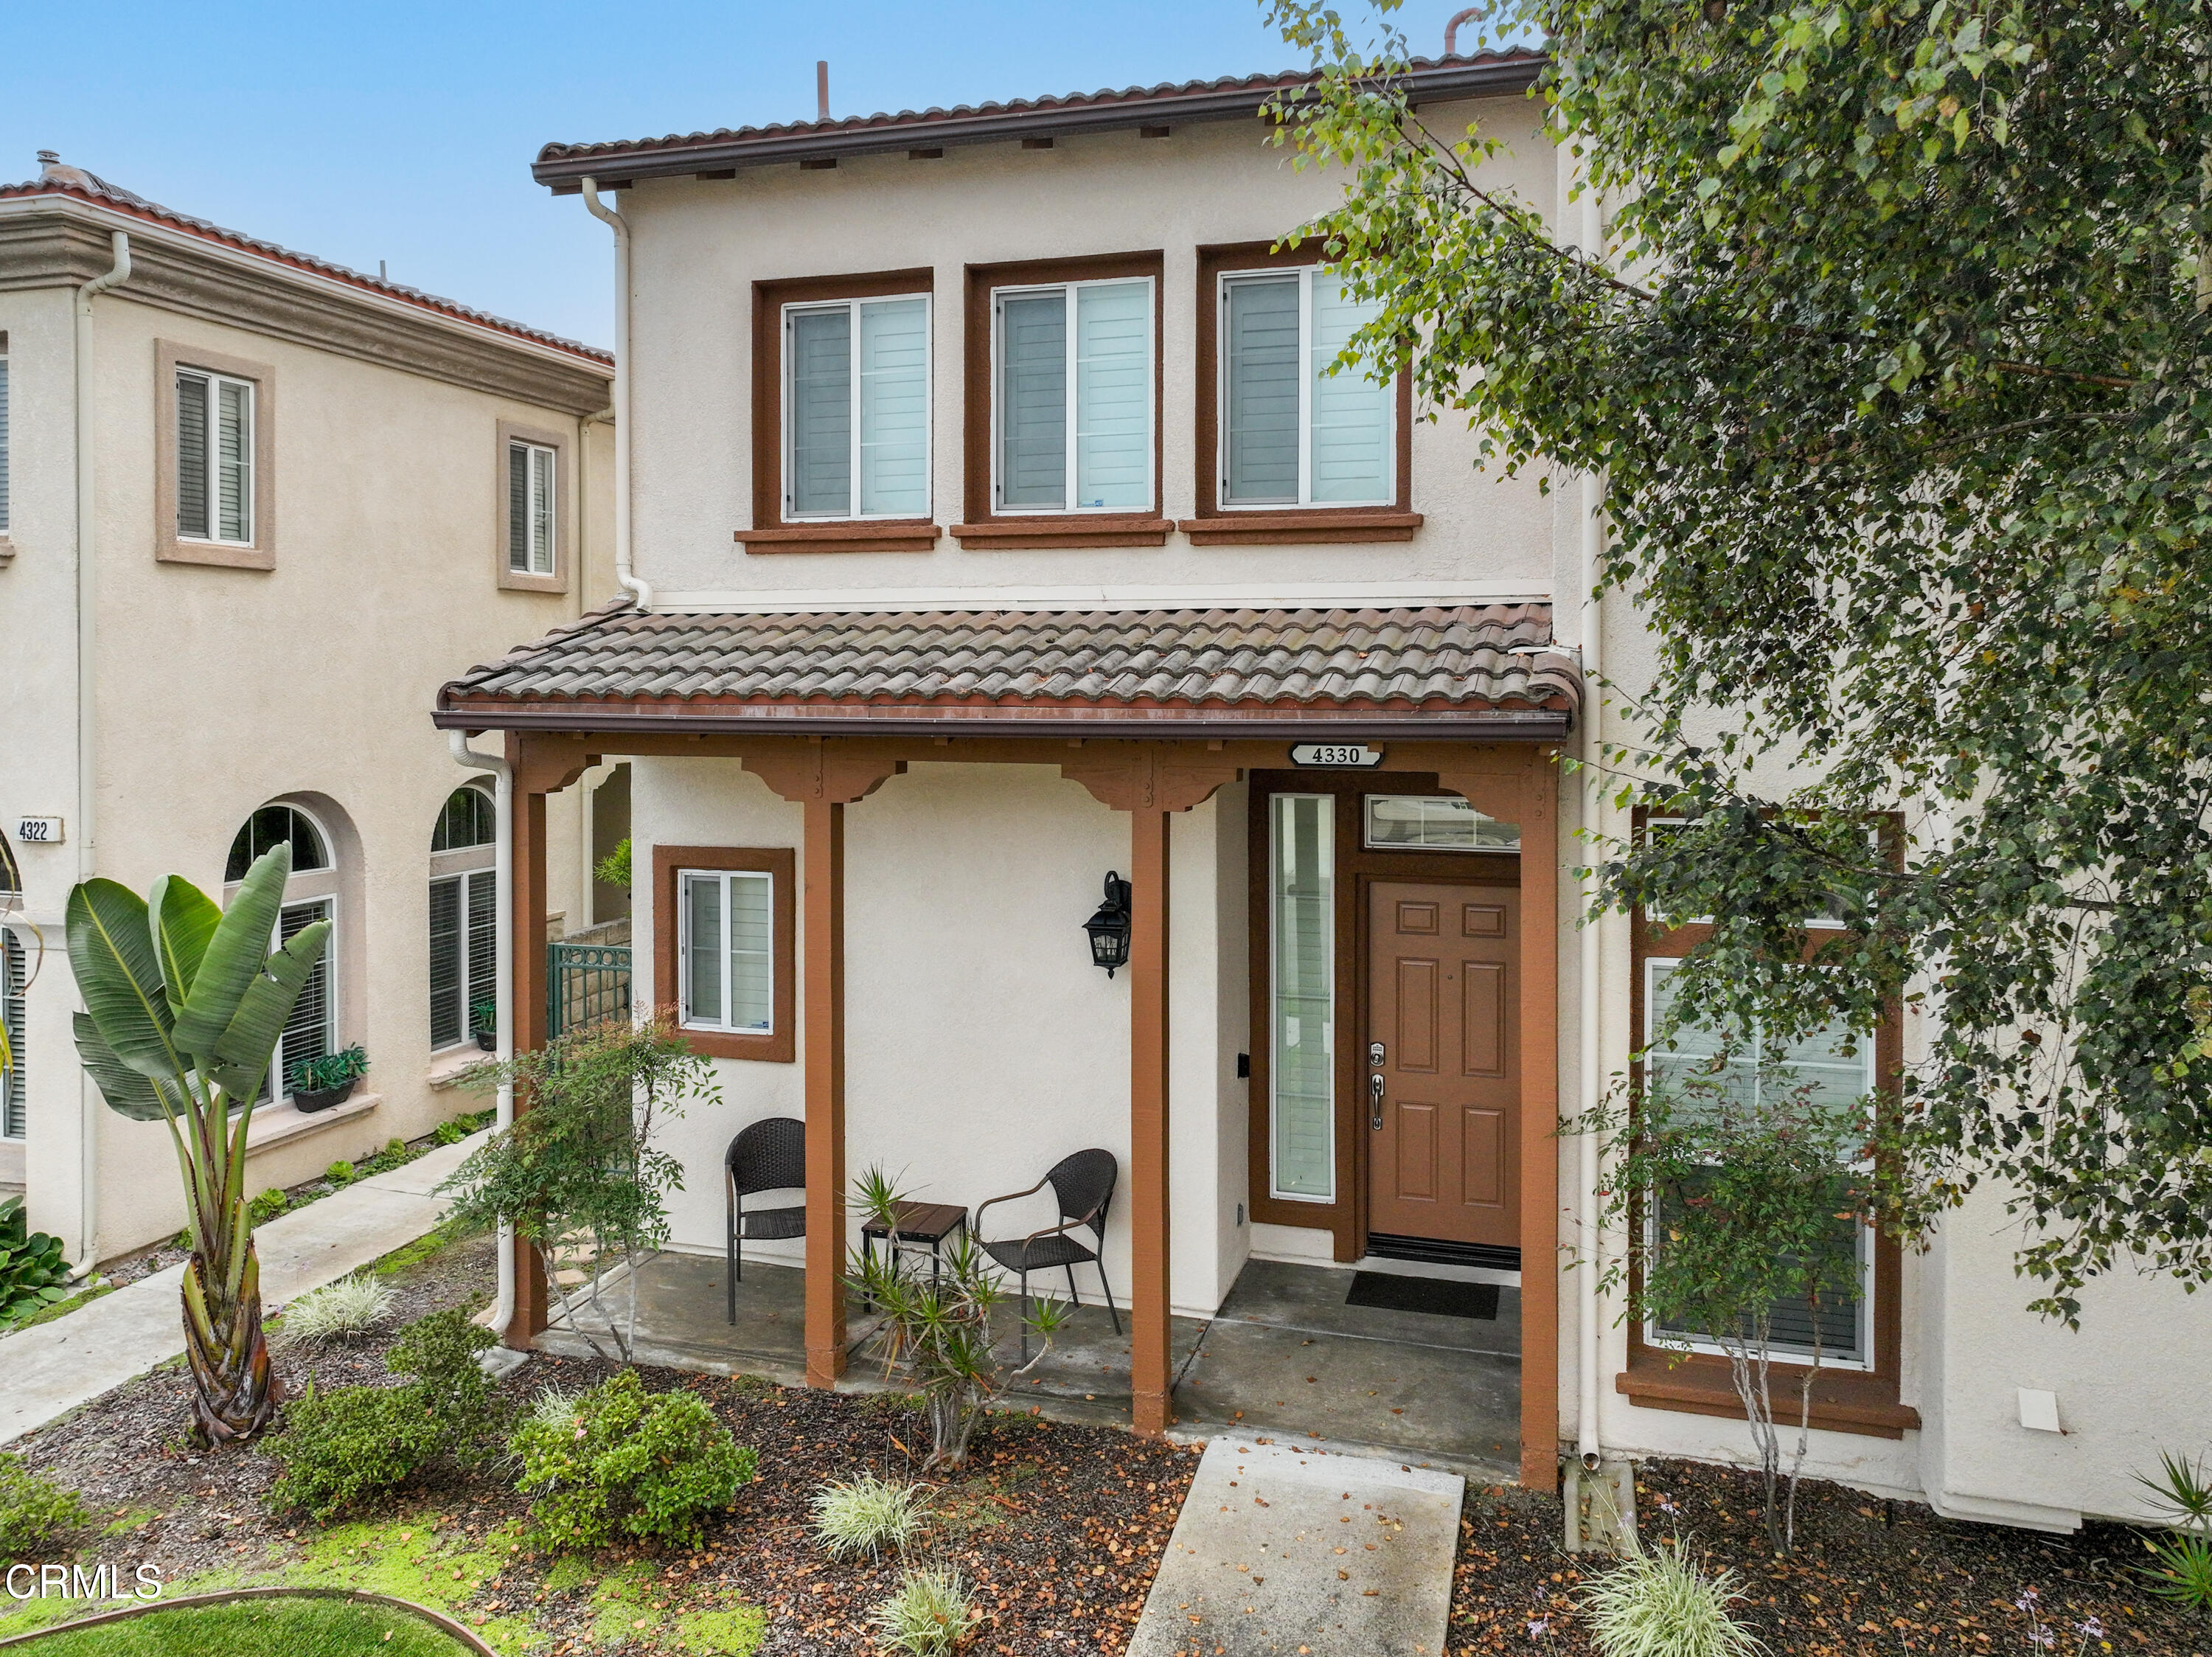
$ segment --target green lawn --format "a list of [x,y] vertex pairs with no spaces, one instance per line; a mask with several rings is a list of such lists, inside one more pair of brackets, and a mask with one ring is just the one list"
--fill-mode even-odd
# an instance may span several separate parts
[[210,1606],[175,1608],[108,1625],[75,1630],[62,1629],[25,1644],[33,1657],[459,1657],[467,1649],[416,1617],[383,1606],[337,1599],[270,1598]]

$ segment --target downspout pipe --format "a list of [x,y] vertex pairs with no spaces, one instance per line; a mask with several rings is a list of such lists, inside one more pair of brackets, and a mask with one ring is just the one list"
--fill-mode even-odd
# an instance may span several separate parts
[[[92,300],[128,280],[132,271],[129,234],[118,230],[111,235],[112,269],[79,286],[74,303],[73,356],[74,361],[77,686],[77,879],[87,881],[97,873],[95,741],[96,549],[95,446],[97,434]],[[88,1076],[81,1078],[80,1246],[72,1279],[91,1273],[97,1262],[98,1130],[102,1100]]]
[[[1577,1190],[1582,1221],[1583,1265],[1577,1284],[1578,1455],[1583,1470],[1595,1472],[1603,1459],[1598,1418],[1601,1402],[1600,1281],[1605,1264],[1606,1238],[1597,1217],[1601,1157],[1598,1135],[1578,1136]],[[1602,761],[1604,606],[1597,590],[1603,545],[1604,479],[1595,473],[1583,479],[1579,564],[1583,593],[1582,664],[1586,685],[1595,693],[1586,696],[1583,731],[1585,789],[1583,819],[1586,829],[1595,828],[1603,813],[1605,790],[1597,766]],[[1603,1053],[1600,1026],[1602,999],[1601,947],[1596,924],[1585,925],[1579,956],[1579,1063],[1581,1104],[1584,1114],[1595,1111],[1603,1099]],[[1579,236],[1586,257],[1602,258],[1602,221],[1595,192],[1585,183]]]
[[581,195],[589,211],[613,229],[615,250],[616,320],[614,416],[616,424],[615,489],[615,570],[617,582],[631,595],[639,610],[650,610],[653,597],[652,587],[635,573],[633,559],[631,495],[632,411],[630,404],[631,230],[624,215],[602,202],[593,177],[581,180]]
[[[463,730],[449,730],[449,749],[455,762],[472,773],[489,771],[495,778],[495,892],[501,908],[501,923],[495,929],[495,1061],[503,1073],[495,1094],[495,1127],[502,1132],[513,1125],[514,1090],[506,1069],[514,1056],[514,960],[512,932],[513,822],[513,770],[507,758],[472,749]],[[512,1224],[502,1221],[499,1229],[495,1302],[490,1328],[502,1332],[512,1320],[516,1291]]]

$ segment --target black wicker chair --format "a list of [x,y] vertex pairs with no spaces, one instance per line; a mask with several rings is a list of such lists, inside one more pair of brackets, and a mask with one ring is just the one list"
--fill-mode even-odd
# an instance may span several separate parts
[[770,1118],[752,1123],[732,1139],[726,1154],[727,1218],[726,1279],[728,1323],[736,1323],[736,1287],[742,1276],[742,1241],[785,1240],[805,1236],[806,1210],[801,1206],[757,1210],[748,1215],[742,1205],[744,1197],[764,1191],[804,1189],[805,1183],[805,1124],[799,1118]]
[[[1054,1190],[1060,1222],[1018,1240],[981,1242],[981,1246],[1000,1267],[1019,1276],[1023,1303],[1022,1359],[1027,1363],[1028,1278],[1031,1272],[1062,1268],[1066,1273],[1071,1298],[1079,1304],[1073,1267],[1085,1262],[1097,1266],[1117,1337],[1121,1331],[1116,1307],[1103,1268],[1106,1221],[1118,1174],[1116,1161],[1109,1150],[1093,1148],[1073,1153],[1053,1167],[1042,1180],[1029,1190],[989,1199],[975,1210],[978,1232],[984,1212],[994,1204],[1033,1195],[1049,1185]],[[1067,1233],[1076,1225],[1091,1228],[1097,1240],[1097,1250],[1086,1247]]]

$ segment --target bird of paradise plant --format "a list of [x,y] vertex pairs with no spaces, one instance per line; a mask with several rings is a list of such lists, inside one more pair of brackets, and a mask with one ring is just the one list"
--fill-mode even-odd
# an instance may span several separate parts
[[64,916],[69,956],[86,1010],[73,1018],[78,1055],[111,1108],[130,1119],[167,1124],[186,1191],[191,1253],[183,1280],[183,1319],[195,1391],[193,1439],[217,1447],[248,1437],[269,1424],[281,1394],[263,1334],[258,1269],[245,1185],[246,1149],[252,1108],[288,1016],[327,942],[328,922],[314,922],[271,952],[291,856],[281,844],[254,861],[228,911],[179,876],[158,879],[144,899],[112,880],[93,879],[72,888]]

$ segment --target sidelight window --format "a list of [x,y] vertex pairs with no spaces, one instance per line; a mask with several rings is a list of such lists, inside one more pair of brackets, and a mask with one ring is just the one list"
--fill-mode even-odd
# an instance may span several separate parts
[[1278,1198],[1328,1203],[1334,1200],[1334,924],[1333,796],[1281,795],[1271,801],[1269,896],[1272,911],[1270,1087],[1272,1191]]

